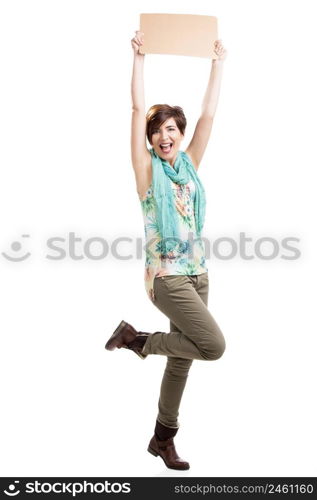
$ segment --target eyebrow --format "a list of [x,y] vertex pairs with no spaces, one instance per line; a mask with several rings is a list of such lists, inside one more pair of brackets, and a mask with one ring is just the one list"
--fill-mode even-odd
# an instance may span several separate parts
[[[175,127],[175,125],[171,124],[172,125],[167,125],[166,128],[173,127]],[[156,129],[158,130],[162,127],[156,127],[153,129],[157,130]]]

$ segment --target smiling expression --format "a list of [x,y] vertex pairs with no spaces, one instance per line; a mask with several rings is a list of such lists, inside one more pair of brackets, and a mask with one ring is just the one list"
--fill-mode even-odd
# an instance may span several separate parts
[[162,123],[159,129],[154,129],[151,139],[154,150],[161,158],[167,161],[172,165],[173,165],[177,157],[178,152],[181,142],[184,137],[179,130],[173,116]]

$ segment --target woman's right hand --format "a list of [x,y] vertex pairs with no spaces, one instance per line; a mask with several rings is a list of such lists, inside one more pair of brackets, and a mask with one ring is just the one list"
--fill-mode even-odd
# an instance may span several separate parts
[[144,54],[140,54],[139,49],[143,43],[144,39],[144,33],[140,31],[135,31],[136,35],[131,39],[131,44],[134,51],[134,54],[137,55],[144,56]]

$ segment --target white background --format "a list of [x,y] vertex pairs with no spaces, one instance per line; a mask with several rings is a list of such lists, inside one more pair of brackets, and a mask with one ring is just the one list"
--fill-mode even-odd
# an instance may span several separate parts
[[[316,154],[313,144],[316,134],[316,33],[313,1],[268,0],[124,2],[55,0],[51,1],[2,1],[0,13],[0,96],[1,170],[0,201],[1,227],[0,251],[15,257],[31,252],[29,259],[15,263],[0,255],[1,291],[1,476],[9,476],[303,476],[316,475],[316,245],[314,213]],[[154,429],[160,385],[167,358],[153,355],[143,361],[128,350],[105,351],[104,344],[122,318],[142,331],[168,331],[169,320],[147,299],[143,281],[144,258],[119,261],[110,256],[93,260],[84,255],[84,244],[92,236],[112,242],[117,236],[143,237],[143,222],[130,159],[130,135],[132,50],[130,41],[138,27],[140,12],[156,12],[213,15],[218,17],[219,35],[228,51],[218,108],[209,145],[199,171],[207,193],[207,215],[204,233],[207,238],[231,237],[237,241],[240,231],[253,239],[248,248],[252,255],[255,240],[268,235],[280,242],[285,236],[299,237],[300,259],[286,261],[279,256],[272,260],[217,259],[212,255],[208,263],[211,287],[209,307],[225,335],[228,349],[218,362],[193,362],[180,409],[180,429],[175,439],[178,453],[192,464],[189,472],[168,471],[160,458],[154,458],[146,450]],[[145,62],[146,106],[165,102],[183,107],[189,122],[182,150],[186,148],[198,118],[212,60],[186,57],[147,55]],[[65,259],[48,260],[47,238],[64,237]],[[71,231],[80,239],[75,251],[84,258],[76,260],[69,256],[67,242]],[[22,243],[20,253],[10,247],[14,241]],[[98,256],[102,248],[97,244],[89,249]]]

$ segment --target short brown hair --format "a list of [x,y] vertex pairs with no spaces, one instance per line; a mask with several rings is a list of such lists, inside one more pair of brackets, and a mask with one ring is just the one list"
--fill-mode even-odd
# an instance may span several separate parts
[[146,115],[146,135],[151,145],[151,141],[152,135],[154,130],[158,128],[168,119],[172,117],[174,118],[178,128],[183,136],[186,128],[187,121],[182,108],[178,106],[171,106],[167,104],[157,104],[152,106],[151,106]]

